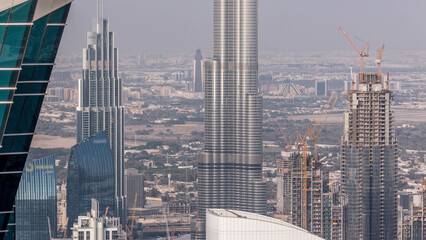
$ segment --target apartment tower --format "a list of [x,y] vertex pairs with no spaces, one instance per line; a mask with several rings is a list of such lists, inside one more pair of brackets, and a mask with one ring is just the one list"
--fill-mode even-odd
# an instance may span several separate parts
[[351,240],[360,239],[366,240],[397,239],[397,197],[396,193],[397,177],[397,140],[395,134],[394,118],[392,109],[393,93],[388,88],[388,83],[382,82],[380,74],[365,73],[359,76],[358,84],[353,84],[354,88],[347,93],[347,109],[344,115],[344,131],[341,150],[342,158],[341,164],[342,176],[342,191],[347,200],[345,239]]
[[262,180],[262,98],[259,93],[258,86],[258,17],[257,12],[258,0],[213,0],[213,58],[205,62],[205,148],[199,157],[198,167],[199,189],[199,223],[196,234],[197,238],[203,238],[205,230],[206,208],[223,208],[266,214],[266,184]]
[[117,217],[121,217],[122,221],[125,221],[125,209],[124,180],[124,129],[124,109],[122,101],[122,81],[118,74],[118,50],[114,45],[114,33],[109,31],[109,20],[97,17],[94,22],[92,32],[87,32],[87,46],[83,51],[83,64],[82,79],[78,81],[79,101],[77,109],[77,144],[99,132],[106,131],[109,140],[114,162],[115,180],[114,184],[116,199]]

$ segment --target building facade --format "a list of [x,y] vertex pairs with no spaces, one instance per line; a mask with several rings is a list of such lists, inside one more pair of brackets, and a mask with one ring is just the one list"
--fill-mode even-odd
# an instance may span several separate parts
[[70,159],[69,159],[67,175],[67,193],[66,195],[67,201],[68,233],[68,237],[71,234],[70,229],[75,220],[80,216],[84,216],[91,208],[91,198],[98,198],[100,210],[104,211],[108,206],[110,215],[116,215],[115,209],[116,205],[116,201],[114,189],[114,163],[108,139],[106,132],[101,132],[87,139],[71,148]]
[[[262,99],[258,89],[258,0],[213,0],[213,59],[205,61],[205,148],[199,157],[198,166],[199,192],[199,215],[200,223],[205,221],[205,212],[207,208],[226,208],[266,214],[266,184],[262,179]],[[203,223],[198,228],[198,236],[203,237]]]
[[392,91],[388,90],[378,74],[366,73],[360,77],[356,88],[347,92],[347,109],[345,113],[344,132],[342,139],[341,155],[342,187],[343,194],[347,197],[347,218],[345,238],[349,240],[356,239],[370,240],[385,239],[397,239],[397,197],[396,193],[397,177],[397,144],[392,107],[393,97]]
[[0,55],[0,82],[1,86],[0,115],[0,137],[2,141],[0,151],[0,206],[0,239],[4,238],[5,234],[9,231],[8,238],[14,238],[15,219],[13,215],[14,201],[30,146],[39,114],[61,39],[72,0],[21,0],[17,1],[5,0],[0,2],[0,41],[2,48]]
[[327,80],[316,80],[315,83],[315,95],[318,96],[328,96],[328,84]]
[[273,218],[253,213],[224,209],[207,209],[207,239],[212,240],[280,240],[323,240],[323,238],[317,236],[303,229],[286,222]]
[[39,239],[40,240],[49,240],[49,228],[47,218],[48,216],[50,220],[52,237],[56,237],[57,196],[56,187],[56,176],[55,157],[53,156],[49,156],[26,164],[24,172],[22,175],[15,202],[16,235],[16,239],[25,240]]
[[126,188],[127,204],[128,208],[133,208],[134,206],[136,195],[137,193],[136,208],[144,208],[145,199],[144,184],[144,176],[142,172],[141,172],[137,169],[127,169],[125,170],[126,182]]
[[198,49],[196,50],[196,54],[194,57],[194,68],[193,87],[193,91],[196,92],[203,92],[204,88],[204,66],[203,57],[200,49]]
[[87,34],[87,46],[83,51],[83,75],[78,84],[79,97],[77,111],[77,144],[99,132],[106,131],[110,144],[114,161],[115,176],[114,185],[117,206],[115,208],[117,212],[117,216],[126,219],[125,214],[124,175],[124,109],[122,101],[122,81],[118,74],[118,50],[114,45],[114,33],[109,31],[109,21],[106,19],[95,19],[93,26],[93,30]]

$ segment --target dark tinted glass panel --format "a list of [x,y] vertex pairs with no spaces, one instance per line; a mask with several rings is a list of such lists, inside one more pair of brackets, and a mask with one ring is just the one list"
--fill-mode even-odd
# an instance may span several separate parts
[[16,81],[18,76],[19,71],[9,71],[11,70],[4,71],[0,70],[0,87],[13,87],[16,85]]
[[70,6],[70,4],[68,4],[68,5],[61,8],[52,13],[49,20],[49,23],[65,23],[65,22],[67,18]]
[[[5,211],[11,211],[14,202],[17,189],[19,185],[21,174],[1,174],[0,177],[0,189],[2,189],[2,191],[0,191],[0,212]],[[7,221],[6,219],[6,223],[7,225]]]
[[6,130],[5,134],[12,133],[30,133],[34,132],[34,131],[40,110],[44,96],[15,96],[14,101]]
[[[5,229],[7,225],[9,217],[10,214],[0,214],[0,225],[1,229]],[[1,236],[0,239],[2,239]]]
[[[14,217],[14,213],[12,213],[9,218],[9,225],[7,227],[8,232],[6,234],[4,240],[16,240],[16,236],[15,225],[11,225],[10,223],[15,223]],[[0,238],[1,240],[1,236]]]
[[17,89],[16,94],[29,93],[45,93],[46,91],[47,83],[19,83],[17,87]]
[[[0,150],[1,153],[18,152],[28,152],[29,150],[32,138],[32,134],[31,136],[6,136],[3,138],[3,142],[2,146],[3,146]],[[1,183],[0,186],[1,188]]]
[[2,47],[3,42],[5,35],[6,30],[6,26],[0,26],[0,47]]
[[25,164],[26,158],[27,155],[23,154],[19,155],[1,155],[0,158],[0,172],[5,171],[22,171],[23,168]]
[[44,35],[45,34],[46,26],[48,20],[48,16],[45,16],[35,22],[31,30],[25,55],[24,62],[25,63],[36,63],[40,50]]
[[13,95],[13,91],[9,90],[0,90],[0,101],[11,101]]
[[6,32],[0,54],[0,67],[7,67],[14,68],[19,67],[19,61],[22,57],[24,51],[26,40],[25,42],[24,35],[25,37],[29,28],[28,26],[8,26]]
[[21,72],[19,76],[19,82],[24,81],[31,81],[33,80],[38,81],[45,80],[49,80],[50,76],[53,66],[34,66],[28,65],[26,66],[22,66],[22,68]]
[[0,23],[7,23],[8,21],[8,20],[10,13],[10,9],[6,9],[8,10],[1,11],[0,14]]
[[11,23],[24,23],[29,22],[30,17],[29,14],[32,4],[33,1],[28,1],[26,2],[13,7],[11,13],[11,15],[9,21]]
[[41,51],[40,52],[38,60],[39,63],[50,63],[54,61],[59,46],[60,38],[61,38],[64,27],[62,26],[49,26],[47,29]]

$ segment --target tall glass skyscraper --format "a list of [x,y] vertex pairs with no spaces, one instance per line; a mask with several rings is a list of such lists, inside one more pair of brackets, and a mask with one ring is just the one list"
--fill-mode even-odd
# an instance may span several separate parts
[[72,0],[1,0],[0,5],[0,92],[1,97],[0,104],[0,140],[2,137],[2,148],[0,148],[0,239],[4,238],[5,233],[9,231],[9,236],[14,237],[14,216],[10,217],[13,212],[13,205],[34,132],[36,124],[59,46]]
[[198,168],[199,190],[199,222],[197,238],[203,238],[205,216],[207,208],[222,208],[240,210],[262,214],[266,214],[266,185],[262,178],[262,98],[259,93],[258,86],[258,0],[213,0],[213,59],[205,61],[205,148],[199,157]]
[[394,120],[392,108],[393,94],[385,85],[378,74],[370,73],[365,73],[359,80],[358,88],[348,91],[347,104],[347,109],[345,113],[344,134],[342,140],[342,147],[341,152],[342,190],[347,199],[345,239],[351,240],[364,239],[362,240],[397,239],[397,151],[397,140],[395,132]]
[[67,215],[69,219],[67,229],[69,237],[71,233],[71,228],[79,216],[84,216],[91,208],[91,199],[94,198],[99,201],[100,210],[105,211],[106,207],[110,207],[109,213],[115,214],[116,201],[114,187],[114,163],[107,134],[103,131],[87,139],[71,148],[70,159],[69,158],[67,177]]
[[106,131],[109,139],[114,161],[115,177],[114,186],[116,198],[117,217],[121,217],[122,221],[125,221],[125,205],[126,203],[124,191],[124,108],[122,102],[122,80],[118,76],[118,49],[114,47],[114,33],[109,31],[109,23],[107,19],[95,19],[92,32],[87,33],[87,48],[83,49],[83,75],[78,84],[79,96],[79,101],[77,109],[77,144],[100,131]]
[[57,215],[57,203],[56,180],[55,156],[49,156],[26,164],[24,172],[22,175],[21,180],[16,197],[16,208],[15,212],[16,224],[16,239],[23,240],[31,240],[35,239],[40,240],[49,240],[49,227],[47,218],[48,216],[50,220],[52,237],[56,237]]

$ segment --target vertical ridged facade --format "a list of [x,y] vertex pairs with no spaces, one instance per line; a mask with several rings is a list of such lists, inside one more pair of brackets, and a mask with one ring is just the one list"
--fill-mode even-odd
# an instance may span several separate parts
[[79,80],[79,103],[77,109],[77,143],[82,141],[101,131],[106,131],[108,136],[114,161],[115,175],[115,188],[117,216],[121,218],[124,223],[125,219],[125,206],[126,202],[124,194],[124,108],[122,102],[122,81],[118,74],[118,49],[114,47],[114,33],[109,31],[109,21],[105,19],[100,20],[96,19],[94,23],[92,32],[87,33],[87,48],[83,49],[83,64],[82,79]]
[[266,214],[266,185],[262,178],[262,98],[259,93],[258,86],[258,0],[213,0],[213,59],[205,61],[205,150],[200,154],[198,165],[199,195],[199,219],[201,223],[198,230],[201,239],[204,230],[203,225],[207,208],[224,208]]
[[51,227],[51,231],[52,237],[56,237],[57,215],[57,202],[55,157],[51,156],[26,164],[24,173],[23,173],[16,197],[16,211],[15,215],[16,221],[16,239],[23,240],[31,240],[35,239],[40,240],[50,240],[49,233],[49,225],[47,219],[49,216]]
[[345,116],[344,130],[341,153],[342,187],[343,193],[347,200],[345,239],[352,240],[361,239],[365,240],[396,239],[397,235],[397,156],[398,152],[395,131],[393,112],[391,108],[393,100],[393,92],[385,88],[378,74],[364,74],[363,80],[359,82],[359,86],[355,89],[348,91],[347,103],[348,107]]
[[[6,239],[15,239],[15,220],[13,208],[16,194],[29,150],[44,97],[61,39],[72,0],[1,0],[0,5],[0,40],[1,44],[0,57],[0,88],[2,99],[0,109],[0,131],[4,131],[2,146],[0,150],[0,239],[4,239],[6,233]],[[5,96],[11,97],[12,93],[13,100],[6,100]],[[4,115],[9,115],[6,121]]]

